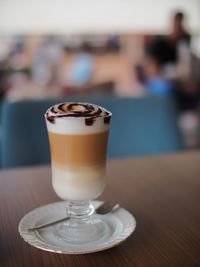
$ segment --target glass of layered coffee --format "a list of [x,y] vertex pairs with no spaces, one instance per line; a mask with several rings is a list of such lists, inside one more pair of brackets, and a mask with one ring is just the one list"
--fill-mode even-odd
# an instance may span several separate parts
[[106,184],[106,161],[108,137],[111,117],[111,113],[104,108],[93,104],[83,103],[61,103],[49,108],[45,115],[49,138],[51,155],[52,175],[52,182],[54,190],[59,197],[67,201],[67,213],[70,219],[56,226],[55,230],[57,235],[64,240],[75,243],[88,242],[93,241],[102,237],[106,231],[106,223],[101,219],[94,215],[94,208],[90,201],[102,194]]

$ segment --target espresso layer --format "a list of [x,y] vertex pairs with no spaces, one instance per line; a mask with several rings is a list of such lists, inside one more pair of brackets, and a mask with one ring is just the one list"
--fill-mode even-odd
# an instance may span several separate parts
[[84,167],[103,166],[106,162],[106,156],[108,136],[108,131],[92,134],[75,135],[57,134],[58,133],[48,132],[49,136],[51,151],[51,156],[53,164],[57,166],[63,167],[67,167],[71,169],[78,169]]

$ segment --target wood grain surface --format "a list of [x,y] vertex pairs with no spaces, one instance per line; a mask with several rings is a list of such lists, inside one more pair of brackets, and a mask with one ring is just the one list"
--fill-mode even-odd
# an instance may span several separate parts
[[101,199],[108,200],[116,200],[136,217],[137,223],[136,231],[128,240],[116,247],[106,251],[85,255],[61,255],[43,251],[32,247],[23,241],[18,232],[18,225],[21,218],[29,211],[39,206],[59,200],[51,186],[51,175],[49,166],[9,170],[0,172],[0,267],[7,267],[58,267],[63,266],[88,267],[92,266],[99,267],[122,266],[139,267],[173,267],[200,267],[200,211],[199,207],[200,199],[200,152],[191,152],[189,153],[177,154],[153,157],[128,159],[109,161],[108,166],[108,185]]

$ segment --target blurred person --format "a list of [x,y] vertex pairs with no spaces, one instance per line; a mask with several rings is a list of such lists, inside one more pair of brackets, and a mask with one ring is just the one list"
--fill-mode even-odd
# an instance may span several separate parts
[[[146,79],[147,88],[152,92],[161,93],[170,92],[175,99],[179,112],[179,118],[178,118],[180,129],[182,133],[184,144],[185,142],[186,147],[191,148],[198,147],[200,143],[199,133],[199,118],[198,109],[200,101],[200,92],[198,83],[192,79],[191,70],[191,63],[192,53],[190,48],[191,36],[184,23],[185,21],[185,15],[181,12],[176,12],[172,21],[170,34],[166,36],[155,37],[147,44],[146,51],[146,58],[143,67],[143,72]],[[163,81],[164,79],[171,83],[172,86],[170,90]],[[141,78],[141,74],[137,76]]]
[[118,35],[110,35],[112,36],[108,36],[107,42],[106,46],[107,45],[108,52],[109,51],[114,52],[118,52],[120,49],[120,39]]
[[155,59],[151,57],[147,57],[146,61],[144,66],[146,79],[145,81],[145,85],[147,89],[148,92],[155,95],[167,95],[171,94],[172,90],[172,84],[163,76],[161,66]]
[[74,60],[69,68],[65,71],[64,72],[63,79],[64,87],[64,91],[72,91],[70,90],[78,91],[84,88],[84,86],[88,85],[90,82],[92,77],[94,66],[93,57],[91,53],[90,54],[90,49],[87,45],[83,45],[80,52],[75,56]]
[[29,63],[27,59],[26,48],[26,42],[25,40],[21,40],[19,41],[14,42],[10,52],[8,56],[9,60],[9,65],[13,72],[18,71],[23,71],[30,68]]
[[174,94],[176,101],[178,105],[179,113],[179,126],[182,133],[184,143],[187,148],[196,148],[200,146],[199,129],[200,131],[200,115],[199,111],[200,97],[200,92],[199,87],[196,83],[192,81],[189,81],[176,88],[178,89],[174,91]]
[[150,55],[156,59],[162,66],[168,64],[175,64],[178,62],[179,50],[178,52],[179,48],[180,45],[184,46],[189,47],[190,43],[191,37],[190,33],[187,31],[184,24],[185,16],[182,12],[177,12],[174,16],[172,22],[172,26],[170,34],[167,36],[157,37],[153,37],[153,38],[147,45],[147,54]]
[[176,90],[176,86],[173,84],[176,79],[188,80],[190,76],[190,41],[191,37],[189,33],[186,29],[184,24],[185,16],[182,12],[178,12],[174,14],[171,25],[171,30],[169,35],[165,36],[156,36],[152,38],[147,42],[146,49],[146,55],[143,64],[136,67],[136,74],[140,82],[144,84],[144,79],[146,79],[146,85],[150,92],[158,94],[167,94],[173,91],[171,90]]
[[0,61],[0,101],[4,96],[9,87],[9,79],[10,71],[8,61],[4,60]]
[[38,49],[38,51],[35,56],[32,68],[33,77],[33,81],[34,81],[39,84],[45,86],[50,86],[58,84],[58,74],[59,64],[61,60],[63,55],[63,51],[62,46],[59,41],[52,37],[50,37],[42,43]]
[[173,84],[164,76],[162,71],[162,67],[158,61],[153,57],[149,56],[146,56],[142,66],[139,65],[135,67],[135,71],[138,79],[137,87],[139,83],[141,89],[143,85],[143,92],[144,90],[149,94],[157,95],[161,96],[168,95],[172,94],[173,88]]
[[177,103],[178,109],[181,112],[194,111],[198,109],[199,108],[200,100],[200,92],[199,88],[200,84],[199,85],[194,81],[190,81],[181,82],[177,82],[176,91],[175,89],[173,94],[175,98]]
[[191,40],[191,36],[190,34],[185,27],[184,23],[185,17],[184,13],[180,12],[177,12],[174,16],[172,27],[172,31],[170,35],[169,36],[170,39],[176,43],[180,41],[184,41],[185,42],[189,45]]

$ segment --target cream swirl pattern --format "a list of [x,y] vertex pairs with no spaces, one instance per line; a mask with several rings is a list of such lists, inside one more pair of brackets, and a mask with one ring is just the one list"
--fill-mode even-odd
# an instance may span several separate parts
[[55,123],[56,119],[56,118],[73,117],[84,117],[85,119],[85,125],[89,126],[94,124],[96,118],[101,117],[105,118],[104,119],[104,123],[108,124],[110,123],[111,113],[104,108],[101,107],[93,104],[85,103],[60,103],[48,109],[45,115],[47,120],[51,123]]

